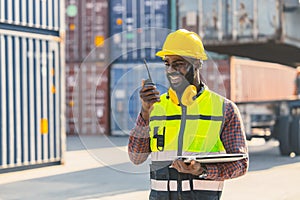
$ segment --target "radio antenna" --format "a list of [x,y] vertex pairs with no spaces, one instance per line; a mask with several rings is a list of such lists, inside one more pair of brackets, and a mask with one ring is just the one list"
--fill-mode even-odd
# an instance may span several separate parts
[[146,59],[144,59],[144,63],[146,67],[150,81],[152,82],[152,80],[149,70],[148,66],[146,62]]

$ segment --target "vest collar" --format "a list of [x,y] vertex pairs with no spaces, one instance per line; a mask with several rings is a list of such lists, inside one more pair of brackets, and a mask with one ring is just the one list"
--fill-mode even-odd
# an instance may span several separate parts
[[[204,98],[205,95],[206,97],[208,90],[209,92],[209,89],[207,85],[203,84],[200,90],[193,98],[194,102],[196,99],[200,100]],[[169,93],[167,93],[166,98],[169,99],[170,99]],[[180,106],[180,104],[177,104],[177,106]]]
[[198,100],[204,99],[202,98],[208,94],[206,93],[210,90],[209,89],[207,85],[203,85],[200,90],[193,98],[193,100],[199,99]]

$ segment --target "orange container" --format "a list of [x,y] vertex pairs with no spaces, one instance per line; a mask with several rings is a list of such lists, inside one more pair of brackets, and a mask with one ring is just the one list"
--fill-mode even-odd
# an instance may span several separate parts
[[288,99],[293,98],[293,94],[295,90],[295,86],[296,70],[293,68],[279,64],[264,62],[249,60],[239,59],[232,57],[230,61],[230,78],[231,92],[230,99],[236,102],[257,101],[262,101],[277,100]]
[[236,102],[261,101],[278,100],[296,98],[293,96],[295,89],[296,69],[283,65],[278,64],[231,57],[230,59],[218,60],[212,60],[205,61],[202,71],[203,79],[210,89]]

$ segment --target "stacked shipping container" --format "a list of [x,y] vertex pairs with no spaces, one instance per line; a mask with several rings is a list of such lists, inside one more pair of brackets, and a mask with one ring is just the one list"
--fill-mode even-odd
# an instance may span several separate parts
[[107,55],[105,45],[105,40],[108,35],[108,0],[84,0],[80,1],[70,0],[66,0],[66,38],[66,58],[67,92],[66,96],[67,106],[66,112],[67,116],[67,134],[109,134],[108,123],[109,104],[108,91],[108,82],[107,59]]
[[[141,81],[147,79],[148,77],[147,71],[142,63],[138,64],[114,64],[111,73],[111,123],[111,135],[122,135],[127,134],[133,127],[141,107],[139,92],[141,88]],[[165,68],[163,62],[159,63],[148,63],[149,69],[152,76],[153,81],[156,85],[161,94],[166,92],[168,87],[168,83],[164,73]]]
[[147,60],[151,72],[154,80],[161,92],[165,92],[168,87],[164,75],[164,69],[163,64],[160,58],[155,56],[156,51],[161,48],[166,37],[170,31],[169,29],[171,25],[170,18],[170,9],[172,1],[166,0],[143,0],[139,1],[135,0],[110,0],[110,37],[110,57],[110,63],[112,63],[110,71],[111,77],[110,91],[111,101],[111,135],[128,134],[129,130],[133,127],[140,108],[140,102],[138,92],[140,88],[142,79],[147,79],[147,72],[143,63],[143,59]]
[[63,8],[64,2],[59,0],[39,1],[34,4],[30,1],[10,1],[0,0],[0,110],[0,172],[19,167],[26,167],[59,163],[63,161],[63,155],[65,148],[64,113],[64,53],[62,50],[64,47],[63,35],[64,37]]
[[110,34],[112,38],[111,41],[111,59],[114,63],[119,62],[123,63],[128,62],[136,62],[146,58],[147,60],[152,62],[162,60],[155,56],[155,51],[161,47],[168,32],[168,28],[170,27],[169,17],[170,13],[168,0],[156,0],[152,1],[148,0],[140,0],[142,1],[130,0],[125,1],[119,0],[112,0],[110,3],[110,27],[111,31]]
[[[95,85],[87,87],[90,83],[97,84],[93,80],[98,79],[109,80],[110,72],[114,74],[114,63],[121,63],[126,70],[129,66],[134,66],[144,58],[151,63],[161,60],[155,56],[156,50],[162,46],[162,43],[168,32],[170,15],[168,0],[146,0],[140,1],[130,0],[126,1],[118,0],[107,1],[103,0],[88,0],[80,1],[68,0],[66,3],[66,12],[67,38],[66,42],[67,94],[67,134],[110,134],[109,127],[109,95],[108,81],[101,81],[101,86]],[[94,104],[99,100],[92,99],[100,93],[105,97],[105,103],[101,104],[101,109]],[[108,22],[110,25],[110,37],[108,40]],[[92,77],[89,75],[91,71],[94,72]],[[101,87],[101,91],[93,89]],[[113,103],[111,109],[117,107]],[[110,64],[110,71],[107,71]],[[104,51],[109,48],[109,52]],[[89,111],[93,112],[92,116]],[[97,66],[95,70],[93,66]]]
[[179,27],[190,29],[200,34],[201,37],[208,41],[221,41],[225,39],[241,39],[241,41],[251,40],[259,38],[263,39],[276,38],[279,27],[280,27],[279,5],[277,0],[269,0],[261,1],[255,0],[251,1],[237,0],[191,0],[188,5],[185,0],[178,0],[178,21]]
[[99,62],[85,62],[81,63],[68,63],[68,68],[66,71],[67,76],[66,83],[66,91],[67,107],[66,111],[67,121],[67,133],[71,134],[78,133],[83,135],[108,134],[109,130],[108,124],[109,124],[108,118],[109,112],[108,106],[109,98],[107,94],[108,90],[108,71],[103,67],[103,63]]
[[93,61],[97,62],[105,60],[105,54],[104,41],[108,35],[108,4],[107,0],[84,0],[80,1],[70,0],[66,0],[66,59],[67,63],[83,62],[87,57],[90,62]]

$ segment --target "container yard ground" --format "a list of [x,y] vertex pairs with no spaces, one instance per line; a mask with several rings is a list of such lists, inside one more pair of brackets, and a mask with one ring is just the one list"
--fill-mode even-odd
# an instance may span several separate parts
[[[133,199],[144,200],[148,199],[149,189],[148,163],[137,167],[130,164],[126,153],[127,137],[81,137],[69,136],[67,139],[67,150],[65,158],[65,165],[53,166],[42,168],[23,171],[0,174],[0,199],[6,200],[15,199],[61,199],[80,200],[84,199],[95,200],[119,200]],[[222,200],[239,200],[242,196],[244,200],[283,200],[281,199],[294,200],[299,199],[300,193],[298,189],[298,184],[300,180],[300,157],[293,158],[280,156],[278,148],[278,142],[273,140],[266,143],[260,139],[254,139],[249,142],[250,156],[250,167],[247,175],[238,179],[227,181],[225,184]]]

